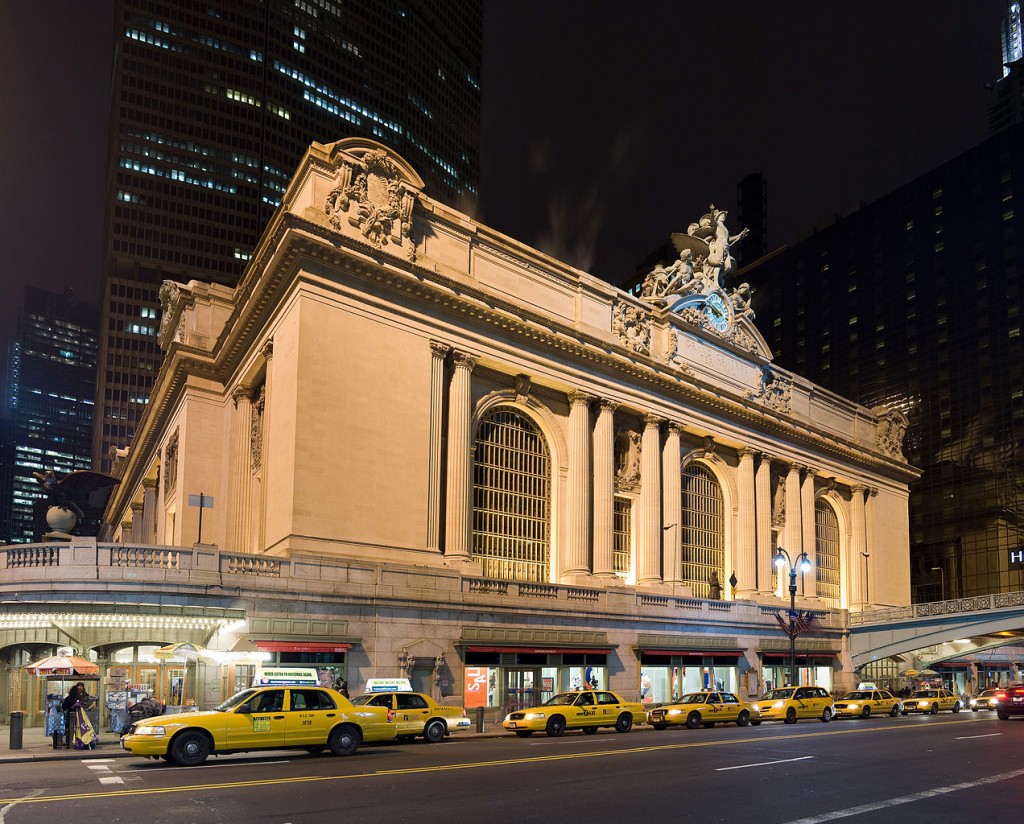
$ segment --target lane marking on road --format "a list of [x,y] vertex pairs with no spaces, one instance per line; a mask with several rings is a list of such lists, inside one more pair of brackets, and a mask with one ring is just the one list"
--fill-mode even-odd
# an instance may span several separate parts
[[124,779],[119,776],[99,776],[99,782],[106,785],[113,784],[124,784]]
[[5,799],[10,803],[6,803],[0,810],[0,824],[5,824],[7,811],[8,812],[19,803],[30,800],[34,796],[40,795],[45,790],[41,789],[36,789],[28,796],[16,799]]
[[[226,761],[222,762],[203,764],[203,770],[211,769],[221,767],[236,767],[243,764],[253,765],[255,762],[259,766],[291,763],[291,759],[276,760],[253,762],[249,760]],[[161,766],[159,767],[149,767],[144,770],[145,774],[160,771],[179,771],[180,773],[181,768],[176,766]]]
[[760,767],[806,760],[815,758],[809,755],[800,757],[764,762],[718,768],[714,771],[726,771],[756,767]]
[[1016,778],[1024,775],[1024,768],[1010,772],[986,777],[973,781],[923,791],[909,795],[871,803],[810,817],[803,818],[788,822],[786,824],[815,824],[887,809],[928,799],[951,793],[975,788]]
[[987,734],[972,736],[961,736],[954,739],[955,740],[968,740],[973,739],[993,737],[997,737],[1002,735],[1002,733],[990,733],[992,734]]
[[[790,742],[797,739],[849,735],[858,735],[887,732],[904,733],[949,723],[947,720],[896,726],[882,725],[871,727],[857,727],[810,733],[786,733],[762,737],[686,742],[583,753],[539,755],[534,751],[523,757],[445,765],[436,765],[355,773],[350,775],[305,776],[220,783],[196,784],[164,788],[151,788],[48,796],[37,798],[0,798],[0,803],[48,803],[150,795],[160,795],[222,789],[263,788],[273,785],[341,781],[389,776],[498,767],[517,764],[529,764],[590,758],[608,758],[667,751],[725,746],[743,746],[773,741]],[[207,765],[196,769],[204,770],[216,765]],[[138,774],[144,775],[149,770],[141,769]]]

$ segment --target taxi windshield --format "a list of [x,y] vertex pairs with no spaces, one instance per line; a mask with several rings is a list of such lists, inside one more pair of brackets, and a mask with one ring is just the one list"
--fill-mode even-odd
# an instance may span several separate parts
[[257,690],[250,688],[239,692],[229,698],[221,704],[214,708],[215,710],[223,712],[229,711],[246,702],[256,694]]
[[780,689],[776,689],[770,692],[766,697],[769,700],[783,700],[791,698],[794,692],[794,688],[782,688]]
[[871,700],[871,693],[867,691],[853,691],[844,697],[848,700]]
[[542,704],[543,706],[564,705],[572,705],[580,694],[576,692],[565,692],[556,694]]
[[708,694],[706,693],[698,692],[685,695],[680,699],[679,703],[688,704],[701,704],[707,702]]
[[352,704],[357,705],[368,705],[369,703],[377,695],[374,693],[370,693],[357,696],[354,698],[350,699]]
[[938,697],[938,693],[934,690],[922,690],[914,693],[911,697],[924,698],[934,697]]

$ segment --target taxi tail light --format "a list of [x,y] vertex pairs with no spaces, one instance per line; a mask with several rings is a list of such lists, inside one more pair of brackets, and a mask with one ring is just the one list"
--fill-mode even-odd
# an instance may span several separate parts
[[1003,700],[1007,697],[1007,693],[1004,691],[1000,691],[994,696],[995,700]]

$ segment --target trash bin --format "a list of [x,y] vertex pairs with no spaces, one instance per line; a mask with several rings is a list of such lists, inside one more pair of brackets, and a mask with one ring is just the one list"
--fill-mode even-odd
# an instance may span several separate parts
[[11,750],[22,749],[23,745],[23,721],[24,713],[20,711],[12,711],[10,714],[10,732],[9,747]]
[[476,708],[476,732],[480,733],[484,732],[484,708],[480,706]]

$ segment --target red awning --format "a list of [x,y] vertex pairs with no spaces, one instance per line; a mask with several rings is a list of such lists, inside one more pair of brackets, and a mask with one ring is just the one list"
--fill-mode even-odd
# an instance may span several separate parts
[[[797,651],[796,658],[805,660],[809,659],[830,660],[835,657],[835,653],[831,652],[814,652],[810,653]],[[789,661],[789,653],[773,652],[765,652],[760,654],[764,660],[770,660]]]
[[720,657],[728,657],[737,658],[742,657],[743,652],[735,650],[682,650],[650,649],[640,649],[642,655],[663,656],[697,656]]
[[268,652],[309,652],[314,653],[337,652],[345,652],[351,648],[351,644],[346,643],[302,641],[298,642],[276,641],[268,641],[258,640],[254,642],[257,650]]
[[611,653],[611,648],[588,648],[566,647],[546,647],[542,648],[530,647],[486,646],[474,646],[466,646],[467,651],[476,652],[503,653],[553,654],[607,654]]

